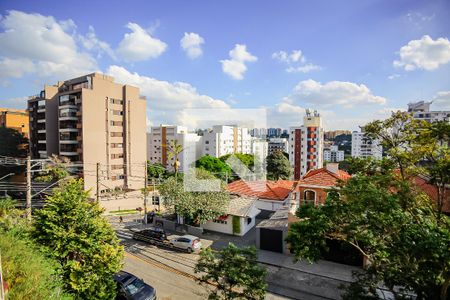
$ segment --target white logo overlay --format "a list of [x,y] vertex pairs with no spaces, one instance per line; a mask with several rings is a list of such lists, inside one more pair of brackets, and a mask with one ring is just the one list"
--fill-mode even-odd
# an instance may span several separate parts
[[[255,128],[267,128],[267,113],[266,109],[183,109],[182,114],[185,121],[183,125],[189,128],[209,128],[203,131],[203,135],[198,142],[192,139],[184,138],[184,147],[182,165],[183,181],[185,191],[200,192],[212,192],[221,190],[221,183],[220,179],[198,179],[195,172],[195,162],[198,160],[201,153],[216,157],[231,154],[225,163],[231,167],[233,174],[228,174],[237,176],[242,180],[246,182],[260,182],[266,180],[266,176],[265,159],[267,155],[267,143],[264,136],[261,138],[255,138],[250,136],[250,129]],[[238,153],[249,153],[254,155],[254,164],[252,171],[234,155]],[[256,191],[264,191],[265,186],[258,184],[248,184],[249,187]]]

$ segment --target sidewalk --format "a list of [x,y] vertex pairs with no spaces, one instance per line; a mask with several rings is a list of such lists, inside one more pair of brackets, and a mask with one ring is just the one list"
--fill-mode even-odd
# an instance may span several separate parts
[[272,266],[277,266],[283,268],[323,277],[351,283],[353,281],[352,274],[353,271],[362,271],[362,268],[322,260],[312,263],[312,264],[306,261],[302,261],[294,262],[294,256],[263,250],[258,250],[258,262]]

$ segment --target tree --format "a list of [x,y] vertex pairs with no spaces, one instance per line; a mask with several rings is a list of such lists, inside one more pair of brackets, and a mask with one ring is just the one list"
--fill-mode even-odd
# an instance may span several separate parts
[[290,165],[289,160],[285,157],[281,151],[276,151],[267,156],[267,175],[270,180],[289,179],[292,174],[292,169]]
[[55,182],[60,180],[69,176],[68,168],[67,167],[70,161],[67,157],[59,157],[53,154],[50,158],[51,162],[45,166],[45,174],[42,174],[35,177],[34,180],[38,182]]
[[200,258],[195,268],[195,273],[205,273],[200,280],[204,282],[212,282],[216,285],[216,289],[209,295],[209,299],[264,299],[267,285],[265,279],[267,273],[266,269],[258,265],[255,247],[238,248],[234,244],[230,243],[227,247],[219,251],[215,251],[210,248],[203,249],[200,253]]
[[253,170],[254,166],[254,162],[255,158],[253,154],[246,154],[240,153],[237,153],[233,154],[227,154],[219,158],[222,162],[226,163],[227,159],[232,155],[233,155],[241,161],[245,166],[251,170]]
[[168,159],[174,158],[173,168],[174,168],[175,173],[175,177],[177,177],[178,171],[180,166],[179,157],[179,156],[184,150],[183,146],[180,143],[179,145],[177,140],[172,140],[168,146],[168,151],[169,149],[168,155]]
[[[201,224],[213,219],[225,213],[229,202],[229,194],[225,190],[224,184],[222,182],[219,191],[205,192],[186,191],[183,182],[173,177],[166,180],[159,188],[159,191],[162,197],[165,208],[193,221],[194,224]],[[205,170],[195,169],[197,179],[217,179]]]
[[[25,157],[27,154],[27,149],[28,139],[24,137],[21,133],[16,130],[9,128],[0,126],[0,156],[21,157]],[[4,176],[11,173],[19,173],[23,172],[24,168],[23,166],[3,165],[5,166],[0,166],[0,177]]]
[[28,139],[23,136],[23,134],[16,130],[10,128],[4,127],[0,127],[0,145],[1,143],[0,151],[0,155],[3,156],[24,157],[27,153],[27,149],[23,145],[28,143]]
[[196,168],[205,170],[209,172],[216,177],[221,179],[224,180],[231,179],[232,173],[231,167],[225,163],[225,162],[218,158],[210,156],[204,156],[197,160],[195,164]]
[[63,294],[61,281],[58,275],[58,267],[56,262],[46,257],[31,240],[26,240],[10,232],[0,231],[0,248],[3,276],[8,288],[7,299],[71,299],[68,296]]
[[[412,120],[410,116],[396,112],[391,118],[383,121],[376,121],[364,127],[368,137],[378,139],[386,149],[389,156],[379,161],[358,159],[349,161],[349,169],[354,174],[348,181],[339,183],[338,189],[329,193],[325,205],[316,207],[301,206],[297,214],[301,221],[291,225],[288,237],[291,249],[297,259],[306,259],[313,261],[321,258],[327,249],[326,240],[330,239],[342,241],[357,249],[366,259],[370,263],[365,272],[357,275],[356,282],[350,285],[345,294],[344,299],[375,299],[377,285],[382,284],[390,290],[397,299],[404,299],[408,293],[415,293],[418,299],[448,299],[450,280],[450,217],[436,213],[436,206],[421,189],[414,185],[413,176],[428,174],[436,167],[439,171],[437,177],[440,182],[445,180],[445,155],[434,161],[429,157],[435,151],[448,152],[448,142],[442,143],[442,132],[439,128],[432,137],[430,129],[435,125]],[[435,165],[439,160],[443,165]]]
[[157,163],[153,164],[149,162],[147,162],[147,170],[148,178],[159,178],[166,177],[167,173],[166,169],[165,168],[162,164]]
[[123,256],[123,248],[109,223],[101,215],[103,211],[97,203],[88,200],[88,193],[83,190],[82,180],[72,180],[56,190],[47,198],[47,202],[43,209],[35,213],[34,230],[33,234],[36,240],[51,257],[58,261],[61,266],[64,285],[65,290],[79,299],[112,299],[115,295],[115,284],[112,276],[121,269]]

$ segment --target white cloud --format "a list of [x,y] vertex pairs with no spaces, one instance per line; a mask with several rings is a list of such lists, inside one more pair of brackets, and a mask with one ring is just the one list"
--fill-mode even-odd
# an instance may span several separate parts
[[23,96],[19,97],[15,97],[6,99],[1,101],[2,105],[9,108],[22,109],[26,108],[27,104],[28,96]]
[[307,104],[331,106],[342,105],[348,108],[357,105],[375,104],[382,105],[386,103],[386,99],[384,97],[373,95],[369,88],[363,84],[359,85],[351,82],[336,81],[332,81],[322,84],[319,82],[309,79],[298,83],[294,88],[293,93],[286,98],[292,103],[300,101]]
[[167,48],[167,44],[160,40],[151,36],[150,33],[145,30],[137,24],[130,22],[125,26],[133,32],[129,33],[126,33],[121,41],[117,50],[117,53],[127,61],[142,61],[147,60],[151,58],[155,58],[161,55]]
[[450,110],[450,91],[440,91],[434,96],[432,100],[433,102],[432,107],[433,105],[433,110]]
[[86,36],[80,35],[79,36],[80,41],[84,48],[91,51],[97,51],[99,58],[104,53],[105,53],[111,57],[112,59],[116,60],[116,57],[114,52],[111,48],[109,44],[103,41],[99,40],[95,33],[95,30],[93,26],[89,26],[89,30]]
[[301,50],[293,50],[290,55],[287,51],[279,51],[272,54],[272,58],[281,62],[287,64],[286,72],[291,73],[307,73],[313,71],[318,71],[323,68],[317,65],[311,63],[307,63],[307,59],[303,54]]
[[183,37],[180,41],[180,45],[190,59],[195,59],[201,56],[203,52],[202,53],[202,49],[201,45],[204,44],[204,40],[199,34],[195,33],[184,33]]
[[434,70],[441,66],[450,62],[450,41],[446,38],[440,38],[433,40],[429,35],[425,35],[419,40],[412,40],[406,45],[399,50],[400,59],[393,62],[394,67],[401,68],[407,71],[412,71],[416,69]]
[[399,74],[391,74],[393,75],[389,75],[388,78],[390,80],[391,80],[401,77]]
[[148,105],[150,112],[150,118],[153,124],[167,123],[178,124],[186,117],[182,114],[183,109],[194,108],[208,108],[227,109],[230,107],[225,101],[201,94],[196,89],[196,88],[185,82],[177,82],[171,83],[146,76],[142,76],[137,73],[132,73],[120,66],[113,65],[108,68],[107,73],[112,76],[118,81],[139,87],[142,94],[147,97]]
[[320,66],[309,63],[304,65],[296,67],[289,67],[285,70],[289,73],[307,73],[313,71],[318,71],[322,69]]
[[30,14],[18,11],[9,11],[7,15],[0,18],[0,25],[3,30],[0,34],[0,73],[5,77],[20,77],[27,74],[35,73],[39,76],[50,76],[61,78],[67,78],[90,72],[97,70],[97,65],[95,60],[87,53],[78,51],[74,34],[76,26],[72,20],[58,21],[50,16],[45,16],[38,14]]
[[232,78],[236,80],[242,80],[243,76],[247,69],[246,62],[253,62],[257,61],[257,57],[252,55],[251,53],[247,51],[246,45],[240,44],[236,44],[234,48],[228,52],[231,59],[223,60],[219,61],[222,63],[222,68],[223,72],[227,74]]

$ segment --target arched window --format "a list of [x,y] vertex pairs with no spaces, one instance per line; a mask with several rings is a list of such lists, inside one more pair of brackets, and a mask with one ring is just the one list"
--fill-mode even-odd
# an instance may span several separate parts
[[316,194],[315,191],[311,190],[306,190],[304,191],[303,204],[311,205],[315,205]]

